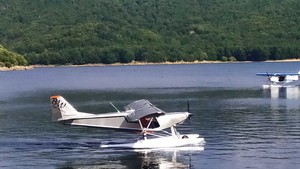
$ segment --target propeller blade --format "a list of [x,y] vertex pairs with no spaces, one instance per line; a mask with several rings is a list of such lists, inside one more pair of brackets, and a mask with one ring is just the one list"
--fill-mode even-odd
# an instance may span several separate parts
[[188,118],[188,124],[190,124],[190,120],[192,115],[190,112],[190,102],[188,98],[187,101],[187,112],[189,113]]
[[190,112],[190,103],[188,98],[187,101],[187,112]]

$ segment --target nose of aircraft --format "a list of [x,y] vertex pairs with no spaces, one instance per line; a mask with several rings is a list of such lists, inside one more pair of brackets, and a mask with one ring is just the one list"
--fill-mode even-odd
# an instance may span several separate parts
[[183,123],[191,114],[192,113],[186,112],[171,112],[169,113],[164,114],[166,115],[161,116],[160,115],[157,119],[160,125],[160,128],[163,129],[170,127],[177,124]]
[[179,112],[178,115],[178,122],[176,123],[183,123],[186,119],[191,117],[193,115],[191,113],[187,112]]

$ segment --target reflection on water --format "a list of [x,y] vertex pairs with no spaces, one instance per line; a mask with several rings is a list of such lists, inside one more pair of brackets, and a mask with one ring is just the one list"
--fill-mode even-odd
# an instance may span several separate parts
[[299,92],[299,87],[289,87],[291,88],[286,88],[286,98],[289,99],[299,99],[299,95],[300,97]]
[[130,149],[116,150],[112,149],[108,150],[104,150],[100,149],[98,152],[104,151],[107,157],[102,157],[98,159],[91,153],[91,158],[82,159],[76,162],[72,161],[69,161],[60,165],[59,168],[79,168],[83,169],[98,168],[129,168],[127,169],[136,168],[155,168],[160,169],[181,168],[183,169],[188,168],[192,168],[194,162],[192,161],[197,160],[193,156],[197,155],[197,151],[203,151],[203,147],[199,147],[189,148],[186,147],[185,149],[155,150],[128,150]]
[[197,154],[197,151],[202,151],[205,149],[202,147],[187,147],[183,148],[166,149],[156,150],[138,150],[136,155],[137,155],[140,160],[141,158],[141,165],[137,167],[138,166],[132,167],[134,166],[126,166],[129,168],[156,168],[160,169],[175,168],[191,168],[192,166],[192,156]]
[[178,152],[176,150],[172,152],[149,152],[140,152],[141,155],[142,153],[142,164],[140,168],[157,168],[161,169],[172,168],[187,168],[192,165],[188,162],[190,162],[191,155],[187,157],[190,157],[188,158],[179,158],[177,155]]
[[299,99],[300,95],[299,94],[299,87],[297,86],[293,87],[272,87],[267,89],[263,89],[266,91],[270,91],[271,98],[275,99],[279,98],[290,99]]
[[271,101],[271,107],[276,109],[277,108],[281,106],[283,104],[285,104],[286,108],[289,109],[295,109],[299,108],[300,104],[298,100],[300,98],[300,94],[299,90],[300,90],[298,86],[293,86],[295,87],[273,87],[266,89],[264,89],[264,95],[271,98],[270,103]]

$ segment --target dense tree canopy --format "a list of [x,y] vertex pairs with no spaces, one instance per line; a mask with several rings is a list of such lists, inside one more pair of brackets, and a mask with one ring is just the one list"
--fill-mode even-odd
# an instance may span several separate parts
[[0,46],[0,67],[10,67],[14,66],[27,65],[27,63],[26,59],[22,56],[16,53],[9,51],[6,49],[1,45]]
[[166,61],[224,60],[255,61],[274,59],[300,58],[300,0],[170,0],[166,1],[162,0],[50,0],[0,0],[0,44],[9,49],[24,55],[30,64],[73,64],[104,63],[108,64],[118,62],[127,63],[133,61],[161,62]]

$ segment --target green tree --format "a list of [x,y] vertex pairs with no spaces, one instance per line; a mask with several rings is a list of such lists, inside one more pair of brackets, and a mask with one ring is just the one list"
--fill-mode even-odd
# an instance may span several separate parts
[[5,65],[7,67],[17,66],[20,65],[27,65],[28,63],[26,59],[24,58],[25,57],[14,52],[9,51],[1,45],[0,46],[0,61],[2,66]]

